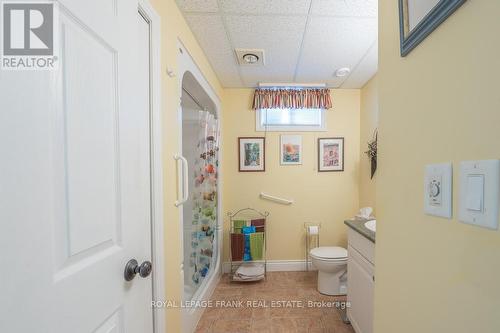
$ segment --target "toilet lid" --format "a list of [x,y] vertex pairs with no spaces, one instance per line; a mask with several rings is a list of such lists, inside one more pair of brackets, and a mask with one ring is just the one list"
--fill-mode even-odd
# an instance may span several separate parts
[[347,250],[341,247],[319,247],[312,249],[310,252],[311,255],[319,258],[332,259],[343,259],[347,258],[348,254]]

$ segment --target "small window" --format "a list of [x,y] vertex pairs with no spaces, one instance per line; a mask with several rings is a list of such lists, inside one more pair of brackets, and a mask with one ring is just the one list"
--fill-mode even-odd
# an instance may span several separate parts
[[325,113],[323,109],[260,109],[256,111],[256,131],[326,131],[325,117]]

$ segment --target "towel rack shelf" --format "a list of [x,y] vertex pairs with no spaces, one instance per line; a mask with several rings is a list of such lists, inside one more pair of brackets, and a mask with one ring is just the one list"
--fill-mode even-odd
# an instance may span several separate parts
[[230,270],[229,275],[230,281],[245,282],[256,281],[265,279],[267,274],[267,255],[266,251],[267,231],[267,224],[268,212],[261,212],[252,208],[245,208],[234,212],[228,212],[228,216],[230,220],[229,240],[230,246]]

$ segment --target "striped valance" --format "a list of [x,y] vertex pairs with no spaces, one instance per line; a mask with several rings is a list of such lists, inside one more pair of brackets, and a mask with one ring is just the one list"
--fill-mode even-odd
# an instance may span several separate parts
[[253,110],[262,109],[271,109],[275,108],[282,109],[291,109],[314,108],[328,109],[332,108],[332,102],[329,89],[324,88],[292,89],[268,89],[270,88],[264,89],[260,88],[255,90],[253,105]]

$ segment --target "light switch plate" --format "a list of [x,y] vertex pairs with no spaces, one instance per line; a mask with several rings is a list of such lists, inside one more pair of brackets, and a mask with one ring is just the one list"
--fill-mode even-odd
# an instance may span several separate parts
[[424,188],[424,210],[426,214],[431,215],[448,218],[452,217],[452,163],[443,163],[439,164],[428,165],[425,167]]
[[459,212],[459,220],[462,222],[494,230],[498,229],[500,190],[500,160],[481,160],[479,161],[465,161],[460,163],[460,189]]

